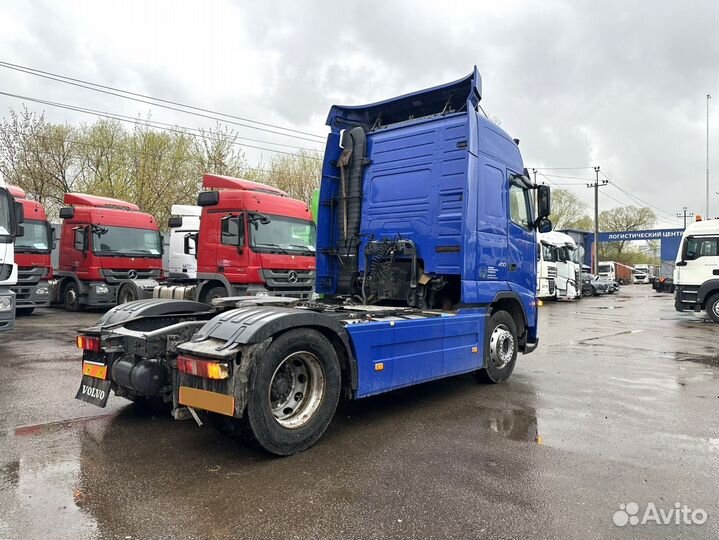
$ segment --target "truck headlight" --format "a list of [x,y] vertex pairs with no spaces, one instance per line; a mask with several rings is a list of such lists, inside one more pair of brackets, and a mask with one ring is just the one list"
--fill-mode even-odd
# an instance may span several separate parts
[[109,289],[107,285],[101,284],[95,286],[95,292],[100,295],[104,295],[109,293]]
[[49,288],[47,287],[38,287],[35,291],[36,295],[41,296],[45,296],[49,294]]
[[256,293],[255,296],[260,297],[267,297],[271,295],[268,292],[264,291],[260,291]]
[[13,307],[13,302],[12,297],[6,296],[2,296],[4,297],[0,297],[0,311],[4,312],[6,311],[10,311]]

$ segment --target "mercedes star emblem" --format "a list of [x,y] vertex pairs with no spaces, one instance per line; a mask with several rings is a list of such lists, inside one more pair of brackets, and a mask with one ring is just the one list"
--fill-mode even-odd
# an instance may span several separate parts
[[298,276],[296,272],[297,271],[290,271],[288,274],[288,282],[293,284],[298,282]]
[[136,279],[138,276],[138,274],[136,270],[129,270],[127,275],[129,279]]

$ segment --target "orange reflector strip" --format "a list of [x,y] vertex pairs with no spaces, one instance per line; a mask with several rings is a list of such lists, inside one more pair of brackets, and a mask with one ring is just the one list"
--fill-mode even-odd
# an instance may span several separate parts
[[76,346],[81,349],[85,350],[89,350],[95,352],[100,352],[101,348],[100,343],[100,337],[81,335],[76,336]]
[[384,366],[383,362],[377,362],[379,363],[375,363],[374,366],[375,371],[382,371],[384,370]]
[[86,362],[83,362],[83,367],[82,371],[83,375],[86,375],[91,377],[100,379],[105,380],[107,373],[107,365],[102,365],[94,364]]
[[180,372],[186,373],[197,376],[213,379],[227,379],[229,376],[229,368],[227,363],[222,363],[202,360],[180,354],[177,358],[177,367]]
[[179,403],[186,406],[230,416],[234,416],[234,397],[232,396],[184,386],[180,386],[178,399]]

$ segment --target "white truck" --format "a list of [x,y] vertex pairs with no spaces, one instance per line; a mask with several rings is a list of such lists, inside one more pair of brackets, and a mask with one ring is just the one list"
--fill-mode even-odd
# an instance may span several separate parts
[[537,249],[537,297],[540,299],[552,299],[556,298],[556,280],[557,276],[556,255],[554,246],[546,240],[541,240],[542,234],[538,234]]
[[20,224],[23,220],[22,206],[14,200],[7,187],[4,180],[0,176],[0,332],[14,329],[16,312],[15,301],[15,293],[10,289],[17,284],[18,270],[14,258],[14,242],[16,237],[23,235],[23,228]]
[[[572,237],[566,234],[555,231],[551,231],[550,233],[538,234],[538,241],[540,245],[548,246],[552,253],[556,270],[555,285],[555,298],[560,299],[572,299],[581,297],[580,274],[580,266],[577,255],[577,246]],[[538,283],[541,283],[538,277]]]
[[187,280],[195,280],[197,276],[197,269],[196,246],[200,223],[201,207],[188,205],[171,205],[171,216],[168,223],[170,229],[169,238],[169,245],[165,252],[164,268],[167,279],[180,281]]
[[700,221],[688,225],[683,234],[681,245],[676,260],[673,278],[675,290],[675,310],[680,311],[699,311],[704,310],[712,321],[719,324],[719,218],[714,220]]
[[649,265],[645,264],[638,264],[634,266],[634,270],[632,278],[632,284],[649,284],[651,274]]

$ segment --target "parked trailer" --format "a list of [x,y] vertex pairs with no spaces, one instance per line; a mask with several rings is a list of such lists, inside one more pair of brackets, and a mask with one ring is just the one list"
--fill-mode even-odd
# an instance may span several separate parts
[[[525,170],[517,144],[501,129],[478,112],[482,81],[476,70],[459,81],[366,106],[332,107],[327,122],[331,129],[324,154],[318,216],[317,291],[325,296],[323,303],[278,298],[218,299],[211,304],[179,300],[148,300],[117,306],[77,338],[83,353],[83,377],[76,398],[104,407],[110,391],[137,401],[157,400],[171,403],[175,417],[200,414],[227,430],[247,433],[271,454],[288,455],[308,448],[320,438],[333,417],[340,395],[355,399],[470,371],[495,384],[511,376],[519,352],[529,353],[538,346],[536,286],[536,231],[549,232],[550,193],[548,186],[533,186]],[[532,216],[532,189],[537,189],[538,217]]]
[[627,285],[632,283],[633,279],[634,268],[615,261],[600,261],[598,267],[598,275],[602,277],[606,278],[610,281],[619,283],[621,285]]
[[27,198],[25,191],[17,186],[8,186],[9,191],[22,206],[24,219],[22,236],[17,237],[15,243],[15,257],[18,268],[17,284],[11,289],[15,292],[16,309],[17,315],[29,315],[38,307],[44,307],[50,305],[51,293],[55,284],[53,277],[53,269],[51,261],[51,252],[54,247],[55,241],[54,230],[48,221],[45,210],[39,202]]
[[13,198],[2,176],[0,176],[0,332],[11,330],[15,327],[16,307],[16,295],[13,289],[17,282],[18,272],[14,254],[14,241],[23,234],[23,206]]

